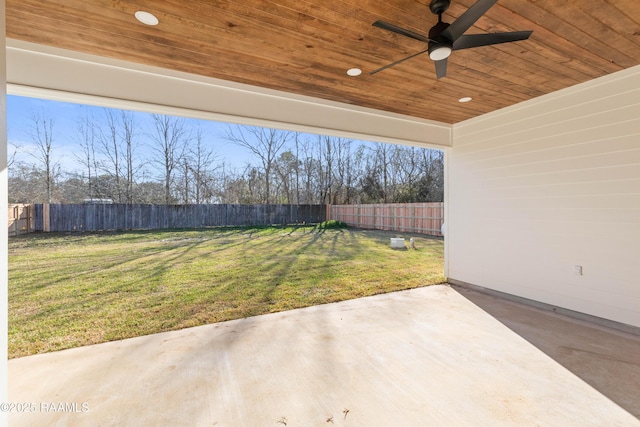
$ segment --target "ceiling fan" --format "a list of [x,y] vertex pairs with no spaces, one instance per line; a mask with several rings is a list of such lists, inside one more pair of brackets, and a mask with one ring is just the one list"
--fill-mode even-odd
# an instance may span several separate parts
[[498,0],[479,0],[451,24],[442,21],[442,15],[450,5],[450,0],[431,0],[429,7],[432,13],[438,15],[438,23],[429,30],[428,37],[410,30],[402,28],[393,24],[379,20],[373,23],[373,26],[380,28],[427,43],[429,47],[419,52],[370,72],[372,75],[424,53],[428,52],[435,65],[437,80],[446,76],[447,60],[452,51],[523,40],[527,40],[533,31],[523,31],[481,34],[463,35],[471,26],[495,4]]

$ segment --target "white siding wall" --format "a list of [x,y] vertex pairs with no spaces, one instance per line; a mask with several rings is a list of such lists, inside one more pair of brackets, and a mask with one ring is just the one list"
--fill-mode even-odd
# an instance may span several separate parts
[[[635,326],[640,326],[640,67],[635,67],[603,78],[455,125],[453,131],[453,147],[449,152],[448,199],[448,278],[489,288]],[[583,276],[574,275],[574,265],[583,266]]]

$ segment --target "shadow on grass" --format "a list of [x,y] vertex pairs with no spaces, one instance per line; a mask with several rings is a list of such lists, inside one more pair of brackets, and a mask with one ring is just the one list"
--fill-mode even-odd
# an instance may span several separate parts
[[[67,272],[64,262],[50,270],[51,279],[27,281],[18,288],[11,289],[12,299],[19,296],[23,314],[9,318],[12,324],[20,323],[32,329],[45,324],[68,326],[78,334],[92,325],[79,324],[81,313],[88,308],[94,311],[95,327],[103,328],[105,340],[118,339],[302,307],[384,292],[384,286],[368,291],[353,290],[350,282],[339,290],[331,285],[332,281],[354,261],[363,257],[363,241],[374,238],[374,253],[379,244],[388,251],[388,234],[348,229],[331,230],[306,226],[288,227],[242,227],[190,230],[136,231],[53,235],[48,244],[50,248],[99,244],[103,240],[114,248],[125,247],[107,260],[102,254],[80,260],[87,266],[83,271]],[[56,294],[42,298],[46,303],[29,313],[29,296],[39,299],[42,293],[60,286]],[[47,246],[46,236],[36,235],[37,250]],[[238,274],[225,275],[230,261],[238,266]],[[321,278],[309,281],[304,275],[319,274]],[[176,283],[176,274],[184,274],[184,281],[179,277]],[[104,286],[101,282],[105,276],[110,278]],[[87,345],[79,335],[80,345]]]

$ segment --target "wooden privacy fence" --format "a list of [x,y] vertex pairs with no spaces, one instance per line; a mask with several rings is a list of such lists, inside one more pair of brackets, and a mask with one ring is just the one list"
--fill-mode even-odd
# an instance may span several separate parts
[[64,232],[69,231],[90,231],[144,229],[169,229],[223,226],[235,226],[310,223],[320,223],[326,220],[326,207],[322,205],[278,205],[274,204],[258,205],[225,204],[209,205],[192,205],[104,204],[35,204],[33,211],[34,231]]
[[33,223],[32,219],[33,205],[23,204],[8,204],[8,236],[15,236],[33,231]]
[[368,229],[386,230],[442,236],[441,229],[444,219],[444,203],[438,203],[378,204],[342,205],[330,205],[327,210],[327,219],[342,221],[353,227]]

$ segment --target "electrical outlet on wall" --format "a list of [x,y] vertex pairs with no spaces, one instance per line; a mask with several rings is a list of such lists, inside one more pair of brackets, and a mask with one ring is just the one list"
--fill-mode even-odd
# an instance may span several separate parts
[[574,268],[574,274],[578,276],[582,276],[583,274],[583,267],[580,265],[575,265]]

